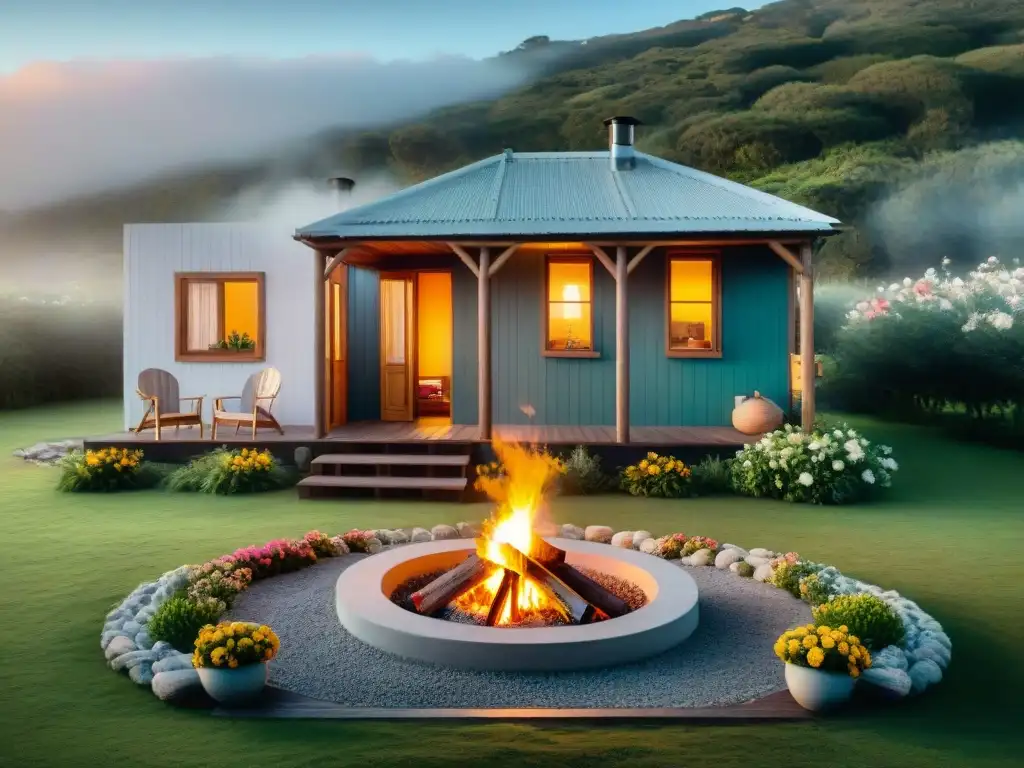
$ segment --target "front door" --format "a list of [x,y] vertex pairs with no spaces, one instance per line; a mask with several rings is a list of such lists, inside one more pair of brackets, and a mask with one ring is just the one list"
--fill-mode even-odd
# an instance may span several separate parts
[[326,390],[328,394],[327,422],[330,429],[347,424],[348,373],[347,368],[348,345],[347,340],[347,265],[341,264],[332,273],[328,282],[328,368],[328,380]]
[[380,280],[381,336],[381,418],[385,421],[412,421],[414,413],[413,382],[415,367],[413,357],[415,328],[414,291],[414,282],[410,274],[383,273]]

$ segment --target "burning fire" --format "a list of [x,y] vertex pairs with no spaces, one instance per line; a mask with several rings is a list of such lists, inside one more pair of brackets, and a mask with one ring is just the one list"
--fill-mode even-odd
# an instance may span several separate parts
[[[564,612],[558,601],[548,596],[527,573],[527,564],[520,552],[536,558],[539,538],[535,532],[547,489],[560,472],[557,460],[542,452],[518,445],[494,441],[494,450],[505,471],[503,477],[489,478],[481,485],[497,506],[493,516],[483,524],[481,535],[477,540],[477,553],[479,557],[499,567],[478,586],[462,595],[456,602],[457,607],[466,612],[486,615],[497,598],[502,600],[495,625],[512,624],[551,610]],[[516,575],[506,595],[500,595],[506,570]]]

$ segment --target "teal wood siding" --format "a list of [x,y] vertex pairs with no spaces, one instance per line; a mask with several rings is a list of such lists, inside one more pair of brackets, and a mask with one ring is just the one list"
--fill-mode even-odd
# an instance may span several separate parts
[[456,424],[475,424],[478,420],[477,326],[478,322],[477,305],[478,280],[460,260],[451,265],[453,305],[452,421]]
[[721,267],[722,299],[722,357],[718,359],[668,358],[666,354],[666,255],[663,251],[649,255],[630,276],[630,421],[635,426],[729,426],[735,396],[757,390],[784,408],[788,401],[789,323],[789,267],[766,247],[723,249]]
[[380,398],[380,334],[379,273],[373,270],[350,267],[348,273],[348,421],[379,420],[381,415]]

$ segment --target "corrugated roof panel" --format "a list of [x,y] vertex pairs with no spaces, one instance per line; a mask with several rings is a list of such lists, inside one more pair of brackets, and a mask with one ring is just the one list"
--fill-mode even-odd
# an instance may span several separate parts
[[496,219],[500,221],[589,221],[597,219],[628,220],[630,215],[608,173],[595,173],[597,164],[588,157],[557,156],[516,158],[506,166]]
[[526,153],[493,157],[414,186],[372,203],[352,209],[299,229],[298,234],[310,237],[334,236],[343,238],[496,236],[566,236],[596,234],[771,232],[830,232],[837,220],[772,195],[703,172],[640,153],[634,169],[613,172],[608,152],[565,153]]

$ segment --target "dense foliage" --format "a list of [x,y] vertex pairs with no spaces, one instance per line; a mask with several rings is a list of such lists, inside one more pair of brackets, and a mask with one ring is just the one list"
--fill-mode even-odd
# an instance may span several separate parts
[[792,502],[823,504],[841,504],[854,503],[870,497],[876,490],[890,486],[892,474],[899,468],[888,446],[875,444],[844,424],[831,427],[819,427],[807,432],[788,424],[737,452],[735,460],[731,463],[732,487],[738,493],[755,497],[770,497]]
[[168,490],[223,494],[249,493],[279,490],[294,484],[297,479],[294,472],[280,464],[268,450],[259,451],[255,448],[229,449],[222,447],[195,459],[171,473],[165,482]]
[[660,455],[655,452],[649,452],[644,459],[635,464],[626,467],[622,472],[620,480],[621,488],[634,496],[677,498],[692,495],[694,488],[691,469],[683,461],[672,456]]
[[199,632],[202,627],[217,619],[224,609],[223,605],[215,600],[194,600],[181,596],[176,596],[161,604],[147,624],[147,631],[154,640],[168,642],[177,650],[183,653],[191,652]]
[[586,495],[604,492],[614,488],[614,481],[602,470],[600,457],[591,454],[585,446],[577,446],[569,455],[564,464],[566,472],[561,481],[561,494],[566,495]]
[[162,480],[161,473],[155,468],[144,463],[142,451],[112,447],[104,449],[71,452],[60,461],[60,474],[57,489],[66,492],[108,492],[152,488]]
[[833,626],[847,625],[852,633],[860,637],[865,645],[871,650],[879,650],[891,645],[899,645],[903,642],[905,629],[898,615],[882,599],[870,594],[841,595],[813,609],[814,622]]

